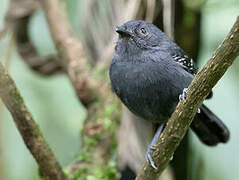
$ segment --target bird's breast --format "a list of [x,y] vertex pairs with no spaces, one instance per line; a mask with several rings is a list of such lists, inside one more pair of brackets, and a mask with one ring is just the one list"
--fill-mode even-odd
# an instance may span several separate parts
[[165,121],[170,116],[171,109],[174,104],[174,99],[169,98],[173,98],[171,89],[168,87],[169,79],[160,74],[167,70],[162,67],[158,64],[146,63],[113,63],[110,68],[110,77],[113,90],[125,105],[134,113],[142,118],[154,121]]

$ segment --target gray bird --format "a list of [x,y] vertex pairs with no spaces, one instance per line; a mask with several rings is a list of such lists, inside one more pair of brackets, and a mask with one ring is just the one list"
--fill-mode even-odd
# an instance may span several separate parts
[[[149,163],[155,168],[157,168],[154,163],[150,155],[151,148],[158,138],[165,124],[175,109],[181,97],[184,98],[186,88],[188,87],[197,71],[197,69],[192,59],[187,56],[185,52],[164,33],[154,25],[144,21],[134,20],[125,23],[121,26],[116,28],[116,31],[119,35],[109,72],[113,92],[116,94],[127,108],[136,115],[146,120],[152,121],[160,124],[160,125],[147,152],[146,157]],[[203,104],[200,108],[200,112],[197,113],[191,125],[192,129],[203,143],[210,146],[216,145],[220,142],[224,143],[229,140],[229,131],[222,121]]]

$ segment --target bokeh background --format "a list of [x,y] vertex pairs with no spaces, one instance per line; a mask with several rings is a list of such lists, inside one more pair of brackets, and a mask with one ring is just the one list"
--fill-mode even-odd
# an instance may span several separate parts
[[[78,100],[68,78],[64,75],[59,75],[51,77],[43,77],[31,71],[20,59],[14,48],[10,63],[9,71],[16,83],[26,103],[38,124],[39,124],[46,139],[54,151],[62,166],[65,166],[74,160],[75,155],[79,152],[80,148],[79,132],[85,115],[85,111]],[[231,138],[228,144],[210,148],[203,145],[192,134],[193,154],[203,158],[202,180],[237,180],[239,176],[239,117],[239,63],[238,59],[219,82],[214,89],[214,99],[205,102],[227,125],[231,132]],[[38,179],[38,169],[34,160],[24,144],[12,120],[11,116],[0,101],[0,180],[33,180]],[[202,20],[200,53],[198,63],[201,66],[209,59],[213,52],[226,36],[239,14],[239,0],[208,0],[202,7]],[[39,10],[31,20],[30,29],[29,29],[31,37],[41,54],[49,54],[56,53],[53,43],[50,36],[43,12]],[[81,16],[85,16],[82,12],[84,9],[84,1],[73,0],[67,1],[66,6],[70,20],[76,32],[82,40],[84,38],[81,29]],[[7,50],[11,35],[8,35],[0,40],[0,61],[4,63],[6,58]],[[8,4],[8,0],[0,0],[0,28],[3,28],[3,20]],[[107,1],[102,1],[102,9],[107,8]]]

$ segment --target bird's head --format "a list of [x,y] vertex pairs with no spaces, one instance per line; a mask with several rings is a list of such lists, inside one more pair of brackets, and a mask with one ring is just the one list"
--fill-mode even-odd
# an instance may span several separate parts
[[161,43],[162,43],[169,38],[158,28],[154,25],[148,22],[140,20],[133,20],[127,22],[121,26],[116,27],[116,31],[119,35],[119,36],[116,47],[116,53],[124,53],[137,54],[139,50],[142,51],[142,50],[153,49],[159,47]]

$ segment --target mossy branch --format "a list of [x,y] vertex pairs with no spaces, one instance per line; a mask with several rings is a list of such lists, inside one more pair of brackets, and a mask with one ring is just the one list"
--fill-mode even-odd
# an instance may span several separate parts
[[167,124],[164,130],[160,136],[156,145],[151,154],[158,168],[157,170],[153,169],[148,163],[146,163],[136,178],[136,180],[154,180],[158,178],[168,164],[170,160],[189,127],[198,109],[202,104],[203,100],[207,97],[211,90],[221,78],[233,62],[239,53],[239,16],[227,37],[217,49],[211,58],[201,70],[199,71],[190,85],[187,92],[186,99],[179,102],[178,106],[177,106],[175,111],[172,115]]
[[106,80],[106,68],[94,70],[90,68],[81,42],[75,35],[67,18],[67,14],[60,1],[56,0],[40,0],[43,9],[48,22],[52,37],[57,50],[64,63],[65,68],[78,96],[80,100],[87,109],[87,116],[84,122],[81,137],[82,141],[81,152],[77,159],[77,161],[68,166],[67,171],[70,179],[85,179],[88,175],[100,179],[117,179],[118,175],[117,169],[114,160],[111,159],[116,151],[116,132],[119,122],[120,114],[120,106],[114,95],[112,93],[108,83]]
[[27,109],[21,96],[18,91],[14,82],[8,74],[0,62],[0,96],[3,102],[6,106],[12,115],[14,121],[27,147],[37,162],[43,175],[46,180],[64,180],[65,176],[58,162],[50,148],[44,139],[40,131],[38,126],[33,119],[32,115],[30,113]]
[[107,83],[98,81],[92,73],[86,58],[84,49],[81,42],[75,35],[67,18],[67,15],[64,8],[63,8],[61,3],[57,0],[39,0],[43,8],[46,18],[48,22],[50,31],[57,50],[59,55],[62,59],[64,63],[65,68],[72,83],[78,96],[81,101],[86,107],[93,102],[95,102],[99,97],[103,97],[107,88]]

